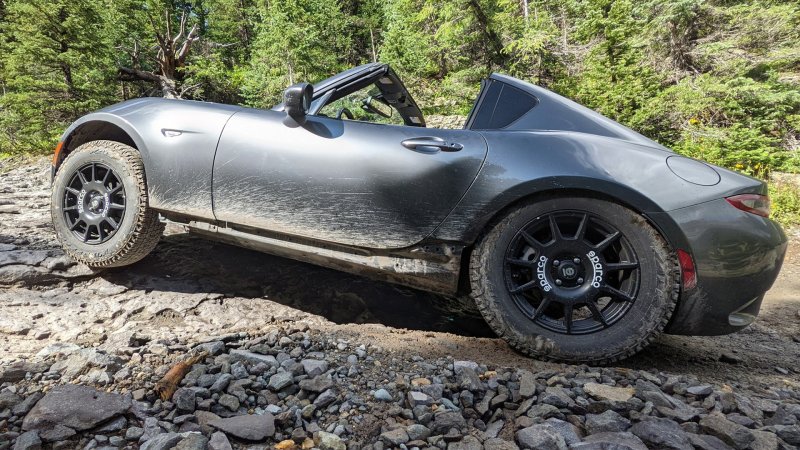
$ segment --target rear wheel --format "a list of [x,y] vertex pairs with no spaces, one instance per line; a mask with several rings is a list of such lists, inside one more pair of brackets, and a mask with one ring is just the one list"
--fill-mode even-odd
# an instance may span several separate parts
[[148,255],[158,242],[165,226],[158,221],[158,213],[148,207],[147,190],[143,163],[137,149],[114,141],[92,141],[79,147],[66,158],[54,179],[51,202],[51,211],[55,232],[65,252],[73,259],[94,268],[117,267],[132,264]]
[[615,203],[591,198],[559,197],[525,205],[513,211],[496,223],[477,245],[470,260],[470,279],[472,296],[491,328],[517,350],[544,359],[597,364],[610,363],[638,352],[662,332],[674,310],[679,290],[676,264],[661,236],[639,215]]

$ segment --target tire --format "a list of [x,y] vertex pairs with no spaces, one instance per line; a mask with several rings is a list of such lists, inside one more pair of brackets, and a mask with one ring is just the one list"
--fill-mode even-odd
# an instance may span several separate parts
[[551,197],[543,200],[522,205],[498,220],[478,242],[470,257],[470,288],[477,307],[494,332],[518,351],[540,359],[572,363],[609,364],[637,353],[662,333],[675,309],[680,289],[680,276],[676,260],[662,237],[641,216],[618,204],[599,199],[576,197]]
[[149,208],[144,166],[140,154],[136,149],[118,142],[100,140],[85,143],[69,154],[59,169],[53,182],[51,202],[51,214],[56,235],[66,254],[76,261],[93,268],[106,268],[126,266],[135,263],[149,254],[157,244],[164,230],[164,224],[159,221],[157,212]]

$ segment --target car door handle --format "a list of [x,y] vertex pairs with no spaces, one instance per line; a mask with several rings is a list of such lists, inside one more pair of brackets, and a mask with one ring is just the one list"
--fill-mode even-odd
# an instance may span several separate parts
[[445,152],[453,152],[463,150],[463,145],[459,143],[448,142],[441,138],[435,137],[421,137],[419,138],[413,138],[402,141],[401,144],[408,149],[431,153],[435,152],[436,150],[430,151],[435,148]]

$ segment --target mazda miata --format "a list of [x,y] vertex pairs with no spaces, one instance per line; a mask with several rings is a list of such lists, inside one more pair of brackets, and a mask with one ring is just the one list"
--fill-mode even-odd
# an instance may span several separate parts
[[492,329],[517,350],[542,359],[599,364],[609,363],[636,353],[661,334],[714,335],[734,332],[751,324],[780,269],[787,246],[786,235],[769,216],[767,188],[764,182],[683,156],[591,110],[543,88],[499,73],[487,78],[462,129],[429,129],[420,109],[395,72],[387,64],[373,63],[350,69],[316,84],[298,83],[285,90],[283,103],[269,110],[191,101],[144,98],[119,103],[80,118],[65,131],[53,158],[52,217],[55,231],[67,255],[93,268],[126,266],[142,259],[155,247],[167,222],[209,238],[454,297],[471,297]]

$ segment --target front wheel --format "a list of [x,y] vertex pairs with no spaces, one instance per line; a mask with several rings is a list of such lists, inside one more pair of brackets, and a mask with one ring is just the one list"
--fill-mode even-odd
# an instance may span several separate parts
[[664,240],[641,216],[618,204],[603,200],[577,197],[557,197],[521,206],[498,221],[476,246],[470,258],[471,295],[491,328],[514,348],[535,357],[574,363],[607,364],[634,354],[650,343],[663,331],[675,308],[679,292],[679,276],[676,264]]
[[128,265],[138,261],[151,252],[158,242],[164,229],[164,224],[160,223],[157,212],[149,208],[144,168],[140,155],[136,149],[118,142],[98,140],[83,144],[70,154],[59,169],[53,183],[51,203],[52,220],[56,234],[65,252],[73,259],[94,268],[117,267]]

